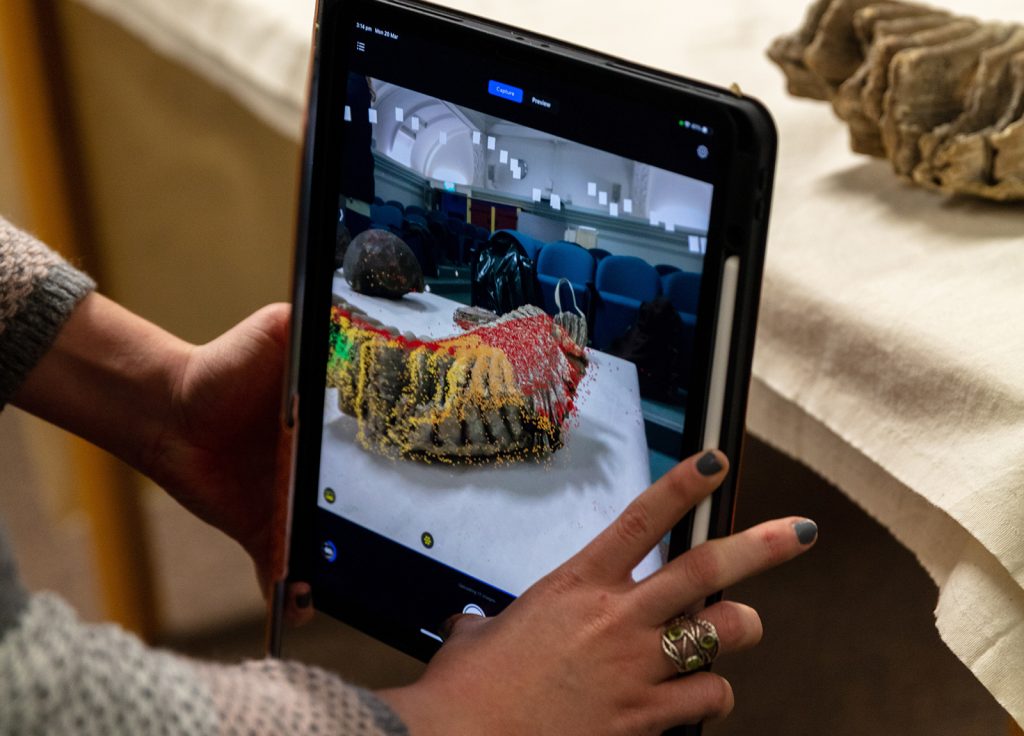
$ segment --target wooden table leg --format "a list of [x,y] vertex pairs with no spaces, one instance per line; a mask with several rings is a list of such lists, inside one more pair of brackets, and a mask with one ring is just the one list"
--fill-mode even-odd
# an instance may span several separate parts
[[[21,171],[21,184],[33,233],[77,263],[87,262],[95,255],[89,218],[89,209],[74,136],[71,100],[65,80],[66,69],[62,61],[63,49],[53,0],[1,0],[0,5],[0,52],[4,57],[13,136]],[[99,449],[75,437],[70,457],[84,509],[90,519],[102,599],[108,617],[147,639],[155,635],[157,618],[142,511],[136,483],[127,468]],[[96,275],[95,261],[89,269]]]

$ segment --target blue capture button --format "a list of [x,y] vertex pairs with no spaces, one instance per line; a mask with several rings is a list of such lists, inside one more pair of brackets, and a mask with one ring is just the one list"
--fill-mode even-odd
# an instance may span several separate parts
[[489,80],[488,91],[491,95],[504,99],[518,103],[522,103],[524,95],[523,90],[517,87],[504,83],[493,80]]

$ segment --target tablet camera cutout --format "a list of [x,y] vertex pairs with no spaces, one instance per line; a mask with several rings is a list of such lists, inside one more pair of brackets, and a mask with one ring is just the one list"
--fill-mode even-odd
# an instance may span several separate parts
[[421,535],[421,542],[424,547],[428,549],[432,549],[435,543],[435,539],[433,535],[428,531],[424,531]]
[[328,487],[324,489],[323,496],[328,503],[333,504],[336,500],[336,493],[333,488]]
[[706,160],[709,156],[710,152],[707,146],[703,144],[697,146],[696,152],[698,157],[702,160]]
[[324,558],[327,562],[332,563],[337,560],[337,550],[335,544],[329,540],[325,540],[321,546],[321,552]]

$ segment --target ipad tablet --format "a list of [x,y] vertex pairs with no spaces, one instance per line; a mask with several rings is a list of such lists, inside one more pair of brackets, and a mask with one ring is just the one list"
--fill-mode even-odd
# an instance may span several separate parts
[[[587,543],[638,494],[679,459],[702,448],[720,447],[738,468],[775,156],[775,132],[767,111],[750,98],[424,3],[395,0],[319,1],[298,232],[288,417],[295,427],[288,579],[310,582],[316,607],[423,661],[441,646],[440,624],[457,611],[493,615]],[[638,579],[707,537],[729,534],[736,474],[635,569]]]

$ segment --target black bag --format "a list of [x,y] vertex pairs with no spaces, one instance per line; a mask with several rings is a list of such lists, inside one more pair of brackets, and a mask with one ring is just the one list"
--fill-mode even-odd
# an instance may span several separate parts
[[535,264],[515,238],[506,233],[499,232],[494,235],[480,250],[473,264],[472,279],[472,305],[487,309],[501,315],[534,301]]
[[665,297],[659,297],[640,306],[637,320],[622,337],[614,341],[610,348],[609,353],[634,363],[637,368],[641,397],[675,404],[685,403],[687,382],[689,371],[691,347],[688,343],[689,332],[673,306]]

